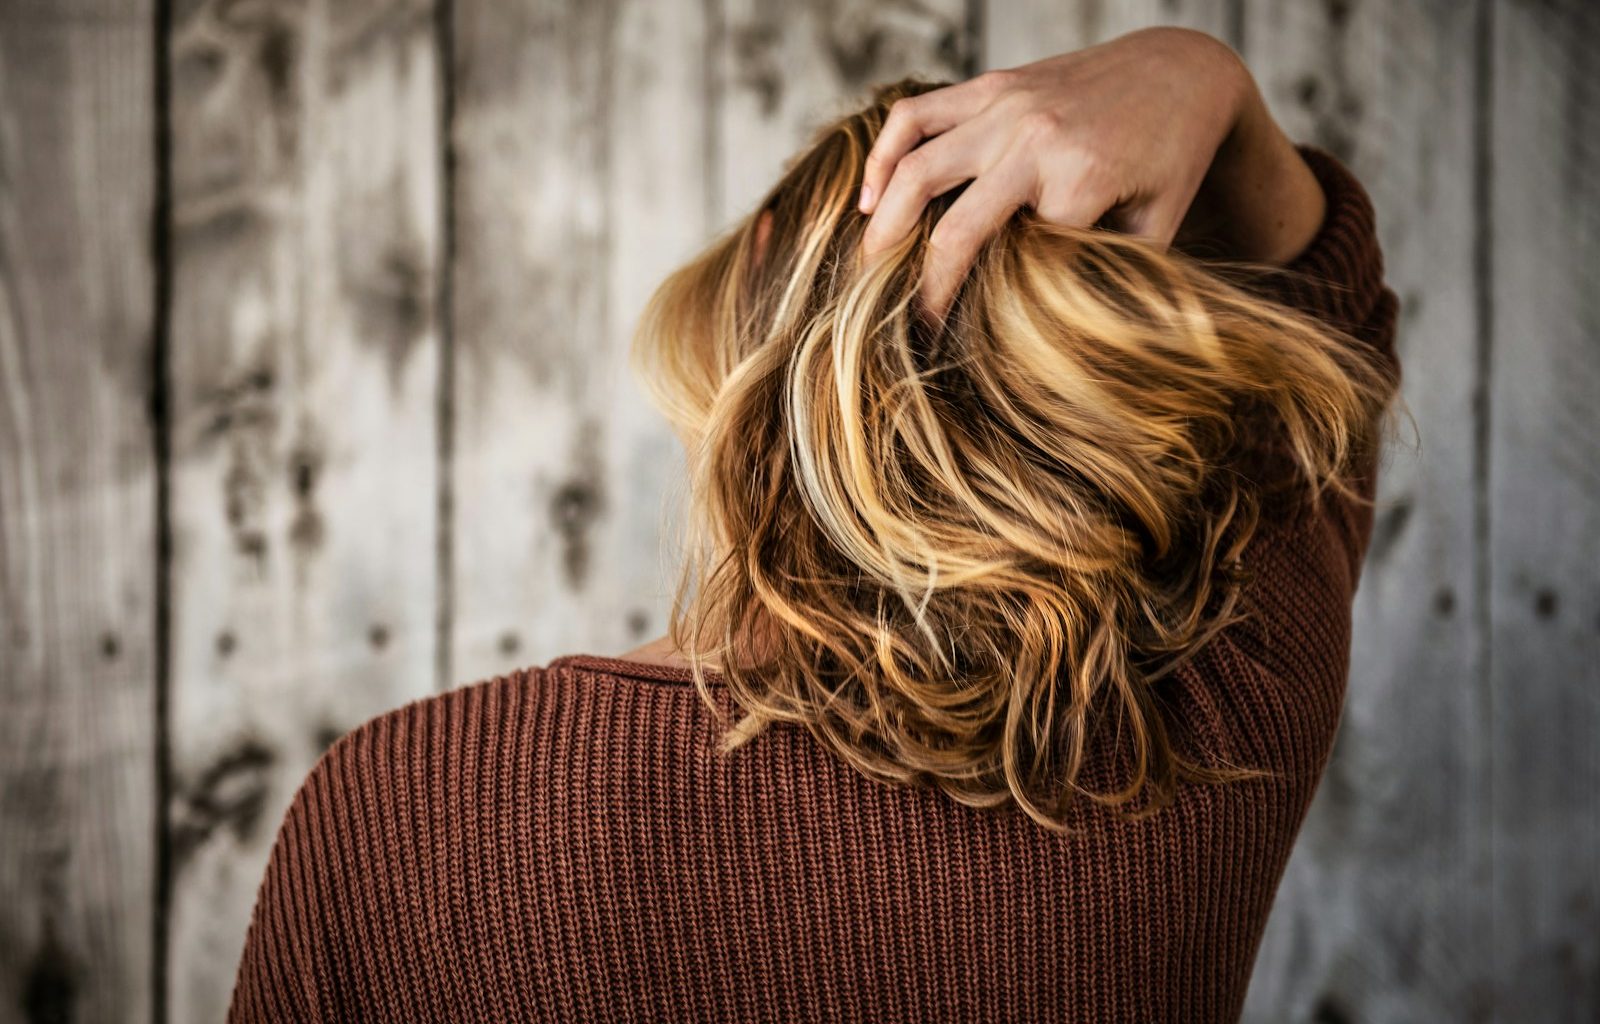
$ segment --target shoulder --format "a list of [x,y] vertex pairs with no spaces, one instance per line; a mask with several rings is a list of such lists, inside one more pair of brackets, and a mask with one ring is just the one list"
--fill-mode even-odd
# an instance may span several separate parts
[[[349,731],[331,745],[307,774],[295,804],[319,803],[325,811],[338,810],[354,817],[362,804],[377,803],[388,807],[429,801],[430,791],[451,780],[454,772],[439,770],[482,761],[484,751],[497,748],[523,721],[529,706],[536,705],[552,684],[542,668],[521,669],[404,705],[378,715]],[[350,834],[357,842],[370,843],[383,839],[354,830]]]
[[463,887],[512,887],[520,872],[501,878],[505,865],[546,843],[563,844],[564,829],[584,827],[583,815],[556,813],[579,799],[599,810],[594,782],[618,775],[616,751],[650,746],[640,739],[693,719],[694,690],[546,665],[522,669],[404,705],[370,719],[333,742],[304,777],[281,824],[258,893],[234,989],[233,1021],[314,1018],[345,1019],[358,1007],[383,998],[379,976],[368,977],[370,967],[404,955],[396,943],[437,956],[472,955],[454,948],[474,936],[472,907]]
[[[370,851],[397,840],[410,844],[423,840],[428,823],[458,818],[463,809],[515,798],[536,799],[542,789],[562,785],[574,758],[590,749],[626,742],[630,732],[649,731],[655,723],[690,719],[698,699],[693,687],[658,683],[584,667],[603,658],[560,658],[544,666],[525,667],[410,703],[370,719],[335,741],[307,775],[296,802],[304,813],[315,806],[324,821],[339,820],[343,839]],[[366,830],[365,823],[398,821],[414,826],[396,833],[392,828]]]

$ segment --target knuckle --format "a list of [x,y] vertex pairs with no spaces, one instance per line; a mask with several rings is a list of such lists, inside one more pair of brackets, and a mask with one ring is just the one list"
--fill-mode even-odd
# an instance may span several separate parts
[[1002,93],[990,103],[989,109],[996,118],[1014,128],[1024,123],[1030,114],[1040,110],[1047,105],[1041,98],[1037,97],[1025,86],[1018,86]]
[[921,187],[925,182],[930,171],[929,160],[926,150],[920,149],[915,149],[902,158],[897,168],[897,174],[904,174],[908,183]]
[[903,97],[896,100],[890,105],[887,117],[887,122],[896,125],[915,125],[917,110],[914,97]]
[[1106,189],[1112,176],[1104,155],[1094,147],[1083,145],[1074,147],[1072,154],[1072,161],[1080,189],[1090,193],[1099,193]]
[[1016,80],[1016,72],[1012,69],[990,69],[979,74],[974,81],[983,91],[992,97],[1008,90]]
[[963,221],[951,221],[947,218],[937,225],[928,240],[928,247],[943,260],[954,260],[964,258],[966,253],[976,246],[978,240],[972,227]]
[[1046,141],[1059,139],[1063,134],[1064,127],[1060,115],[1053,110],[1035,107],[1021,114],[1018,124],[1019,130],[1024,137],[1036,141]]

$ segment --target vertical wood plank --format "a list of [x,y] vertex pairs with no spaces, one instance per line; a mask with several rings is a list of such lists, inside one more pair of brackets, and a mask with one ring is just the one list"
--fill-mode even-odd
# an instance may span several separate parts
[[985,68],[1011,67],[1102,42],[1134,30],[1155,25],[1176,25],[1202,30],[1237,45],[1237,21],[1242,0],[1083,0],[1067,4],[1029,0],[984,0],[982,62]]
[[1279,122],[1294,139],[1327,147],[1351,166],[1374,198],[1390,281],[1403,302],[1398,345],[1406,368],[1403,395],[1415,420],[1382,465],[1374,536],[1356,601],[1353,647],[1345,714],[1332,758],[1289,866],[1265,937],[1246,1010],[1248,1020],[1475,1021],[1487,1013],[1487,856],[1485,804],[1488,757],[1480,619],[1484,578],[1475,555],[1482,523],[1476,509],[1475,393],[1482,383],[1471,352],[1479,327],[1474,296],[1476,33],[1472,12],[1452,3],[1383,4],[1340,1],[1292,5],[1250,0],[1243,19],[1244,52]]
[[[606,414],[606,492],[616,496],[616,513],[598,525],[595,573],[607,583],[594,618],[610,622],[608,635],[593,637],[603,651],[623,651],[664,632],[679,560],[675,544],[680,526],[686,468],[682,447],[627,368],[627,352],[641,311],[661,280],[708,241],[712,228],[714,116],[709,103],[714,82],[708,59],[719,17],[709,0],[624,0],[619,4],[608,88],[614,97],[608,128],[608,238],[606,344],[597,375]],[[575,649],[571,639],[557,646]]]
[[156,479],[154,436],[150,423],[154,276],[149,234],[154,205],[153,14],[148,1],[0,4],[0,708],[0,1019],[148,1021],[151,1009],[156,703]]
[[174,550],[172,631],[169,1000],[174,1021],[221,1020],[267,852],[293,789],[324,746],[360,720],[432,689],[435,647],[435,419],[438,355],[435,285],[440,217],[437,85],[433,12],[425,0],[311,1],[296,5],[193,4],[177,17],[169,47],[173,87],[172,527]]
[[1536,1022],[1600,1019],[1600,597],[1600,293],[1596,286],[1600,255],[1600,82],[1594,56],[1600,49],[1600,9],[1578,0],[1538,3],[1505,1],[1494,5],[1489,151],[1490,303],[1488,489],[1492,696],[1493,889],[1493,945],[1499,1019]]
[[[653,155],[616,137],[622,111],[641,103],[697,101],[668,66],[661,96],[650,87],[657,55],[690,57],[694,30],[655,49],[635,39],[639,92],[620,96],[612,85],[623,18],[652,18],[652,12],[613,0],[584,4],[463,0],[455,5],[456,260],[453,268],[455,447],[452,468],[455,510],[452,659],[456,683],[482,678],[578,648],[622,647],[634,599],[608,571],[606,543],[631,516],[635,494],[616,460],[616,415],[626,405],[612,389],[619,357],[611,307],[613,230],[672,233],[659,211],[640,209],[643,221],[619,226],[612,213],[611,175],[629,159],[651,168]],[[682,138],[659,156],[667,172],[660,201],[698,212],[699,194],[672,195],[674,162],[698,153],[698,139]],[[672,14],[693,10],[655,11],[654,31],[685,31]],[[667,124],[637,125],[659,140]]]

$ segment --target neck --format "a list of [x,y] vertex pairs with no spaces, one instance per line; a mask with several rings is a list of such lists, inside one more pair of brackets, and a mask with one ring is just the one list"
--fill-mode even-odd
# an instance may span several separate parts
[[[677,667],[690,667],[690,658],[673,643],[669,635],[662,635],[618,656],[625,660]],[[741,656],[736,660],[743,665],[754,665],[758,659],[748,656],[762,649],[759,637],[760,630],[752,629],[735,644]],[[721,670],[720,659],[703,659],[704,664],[711,668]]]

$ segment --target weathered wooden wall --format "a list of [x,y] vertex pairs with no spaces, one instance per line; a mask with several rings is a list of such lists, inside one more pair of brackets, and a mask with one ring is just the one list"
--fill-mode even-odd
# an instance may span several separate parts
[[157,757],[165,732],[160,715],[157,441],[151,399],[160,346],[156,337],[158,281],[149,238],[156,204],[157,159],[153,127],[155,21],[150,3],[106,0],[7,2],[0,4],[0,1020],[149,1020],[152,1007],[153,937],[158,922]]
[[0,1020],[219,1020],[274,826],[319,749],[370,714],[413,697],[576,650],[619,651],[661,631],[674,567],[668,555],[681,456],[622,363],[632,322],[660,276],[752,204],[814,124],[858,101],[866,84],[912,72],[951,78],[1034,59],[1159,21],[1206,28],[1242,50],[1289,132],[1345,157],[1371,189],[1404,314],[1400,341],[1421,449],[1388,463],[1371,559],[1356,605],[1357,636],[1345,726],[1265,936],[1246,1016],[1257,1021],[1591,1020],[1600,1015],[1600,363],[1600,172],[1600,16],[1584,0],[1077,0],[281,0],[0,0]]

